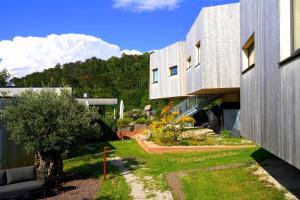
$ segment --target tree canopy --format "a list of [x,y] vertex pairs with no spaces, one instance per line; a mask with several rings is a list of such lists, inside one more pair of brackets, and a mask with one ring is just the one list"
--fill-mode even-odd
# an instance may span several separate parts
[[125,103],[126,109],[141,108],[150,102],[148,97],[149,89],[149,54],[146,53],[142,55],[127,55],[123,54],[121,58],[113,57],[107,60],[98,59],[94,57],[82,62],[69,63],[62,65],[58,64],[53,68],[48,69],[41,72],[37,72],[26,76],[22,78],[14,78],[13,81],[17,86],[58,86],[67,85],[73,87],[75,97],[82,97],[83,93],[88,93],[91,97],[106,98],[114,98],[123,99]]
[[53,90],[45,90],[40,92],[35,92],[29,91],[22,94],[17,98],[1,112],[1,116],[5,123],[6,127],[11,134],[11,137],[14,142],[18,144],[22,144],[26,150],[35,154],[36,162],[37,167],[41,170],[48,171],[48,176],[54,176],[61,175],[63,171],[63,164],[61,154],[67,150],[73,145],[93,131],[100,131],[99,126],[95,125],[92,125],[91,121],[97,118],[97,111],[91,108],[90,109],[76,101],[76,99],[66,90],[59,94]]
[[26,150],[32,152],[48,152],[50,151],[63,152],[76,142],[78,138],[84,136],[92,128],[90,124],[92,120],[98,117],[97,111],[92,108],[89,109],[85,106],[76,101],[68,91],[64,91],[60,94],[59,94],[53,90],[44,90],[40,92],[35,92],[29,91],[24,93],[2,111],[2,115],[7,127],[11,133],[11,137],[17,144],[23,144]]
[[4,69],[0,71],[0,88],[2,85],[2,87],[6,85],[6,83],[10,76],[9,72],[5,69]]

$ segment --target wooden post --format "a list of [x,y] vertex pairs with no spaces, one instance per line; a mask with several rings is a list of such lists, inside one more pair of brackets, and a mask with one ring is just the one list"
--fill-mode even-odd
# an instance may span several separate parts
[[103,161],[104,167],[103,165],[103,170],[104,182],[106,179],[106,160],[107,154],[106,156],[108,149],[109,151],[109,147],[104,147],[103,154]]

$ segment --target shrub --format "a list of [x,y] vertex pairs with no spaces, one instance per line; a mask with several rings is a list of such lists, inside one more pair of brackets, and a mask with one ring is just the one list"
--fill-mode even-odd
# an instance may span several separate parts
[[231,137],[231,131],[230,131],[226,129],[225,129],[220,133],[225,137]]
[[181,135],[186,124],[191,124],[195,123],[194,119],[192,117],[184,116],[183,116],[179,118],[179,113],[177,112],[171,112],[171,108],[173,107],[173,103],[171,101],[167,106],[163,108],[160,117],[161,118],[157,121],[152,122],[149,128],[151,132],[154,141],[159,142],[166,144],[170,144],[176,141],[178,141],[180,135]]
[[136,124],[147,124],[148,122],[148,120],[144,118],[139,118],[133,122]]
[[128,126],[131,122],[132,121],[128,118],[124,118],[122,119],[118,119],[117,121],[117,125],[118,127],[123,126]]

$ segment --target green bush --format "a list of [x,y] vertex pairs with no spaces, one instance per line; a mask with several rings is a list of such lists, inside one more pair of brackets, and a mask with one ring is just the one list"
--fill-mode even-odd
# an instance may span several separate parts
[[117,121],[117,125],[118,127],[123,126],[128,126],[131,122],[132,121],[128,118],[124,118],[122,119],[118,119]]
[[146,118],[146,112],[144,110],[138,109],[133,109],[133,110],[128,112],[129,116],[130,117],[134,119],[135,118]]
[[220,133],[225,137],[231,137],[231,131],[230,131],[226,129],[225,129]]
[[179,145],[185,146],[189,146],[189,141],[185,139],[181,139],[183,140],[180,140]]
[[136,124],[147,124],[148,122],[148,120],[144,118],[139,118],[133,122]]

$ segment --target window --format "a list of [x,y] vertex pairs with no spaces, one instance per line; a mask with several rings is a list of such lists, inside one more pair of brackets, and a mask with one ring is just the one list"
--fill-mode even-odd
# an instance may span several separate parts
[[169,68],[170,70],[170,76],[173,76],[178,74],[178,67],[177,66],[174,66]]
[[249,46],[247,54],[248,53],[247,57],[248,55],[248,67],[249,67],[255,64],[255,46],[254,42]]
[[191,68],[192,65],[191,58],[190,56],[187,60],[187,69]]
[[158,83],[158,69],[154,69],[153,72],[153,83]]
[[196,45],[196,53],[195,57],[196,59],[196,66],[200,65],[200,58],[201,60],[200,53],[200,40]]
[[293,34],[293,50],[296,51],[300,49],[300,0],[292,0],[293,2]]
[[255,42],[254,33],[248,40],[244,46],[243,49],[243,67],[242,71],[244,71],[248,69],[253,67],[255,64]]

